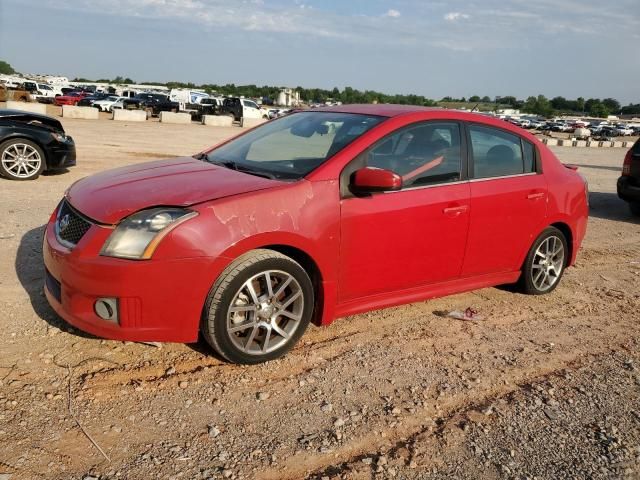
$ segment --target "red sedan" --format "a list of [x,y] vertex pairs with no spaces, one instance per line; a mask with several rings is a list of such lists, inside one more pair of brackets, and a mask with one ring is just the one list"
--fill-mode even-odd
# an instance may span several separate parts
[[518,283],[525,294],[547,294],[556,288],[566,267],[574,264],[586,229],[588,213],[587,186],[575,169],[563,166],[546,146],[522,129],[488,117],[454,111],[387,105],[348,106],[294,113],[270,122],[193,157],[139,164],[97,174],[74,183],[51,216],[45,237],[46,295],[53,308],[72,325],[98,336],[121,340],[194,342],[200,333],[218,353],[232,362],[255,363],[283,356],[302,335],[310,322],[325,326],[337,317],[490,286]]
[[75,105],[82,99],[89,94],[85,92],[71,92],[67,94],[59,96],[54,99],[55,104],[59,106],[64,105]]

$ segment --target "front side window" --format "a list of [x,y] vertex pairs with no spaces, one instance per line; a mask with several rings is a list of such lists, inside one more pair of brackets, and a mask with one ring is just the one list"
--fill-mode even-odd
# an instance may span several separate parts
[[366,165],[393,171],[402,177],[404,188],[408,187],[442,183],[461,180],[461,140],[460,128],[457,123],[443,122],[427,122],[407,127],[393,133],[381,141],[368,152],[366,160]]
[[207,153],[205,160],[242,171],[279,179],[297,179],[305,176],[360,136],[383,121],[385,117],[333,112],[300,112],[271,121]]
[[519,136],[494,128],[470,124],[469,129],[473,159],[474,178],[488,178],[514,175],[535,172],[535,160],[534,147],[528,142],[522,140]]

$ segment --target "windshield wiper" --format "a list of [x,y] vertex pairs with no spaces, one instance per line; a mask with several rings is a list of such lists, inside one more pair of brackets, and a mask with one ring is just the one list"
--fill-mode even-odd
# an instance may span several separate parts
[[261,170],[255,170],[251,168],[245,166],[234,164],[236,170],[245,173],[270,179],[274,180],[278,178],[274,174]]
[[208,155],[204,153],[200,153],[193,156],[193,158],[200,160],[206,161],[209,163],[231,169],[241,172],[270,179],[277,179],[276,175],[270,173],[262,170],[256,170],[249,167],[243,165],[239,165],[234,161],[228,160],[224,161],[220,160],[213,160],[209,159]]
[[238,168],[236,162],[232,161],[211,160],[206,154],[199,154],[199,156],[194,158],[196,158],[201,159],[208,162],[209,163],[220,166],[230,169],[236,170],[237,172]]

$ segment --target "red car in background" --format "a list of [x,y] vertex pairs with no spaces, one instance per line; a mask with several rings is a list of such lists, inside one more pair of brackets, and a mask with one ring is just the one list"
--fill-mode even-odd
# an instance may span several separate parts
[[70,92],[65,95],[55,97],[54,101],[56,105],[60,106],[63,105],[75,105],[82,99],[90,94],[86,92]]
[[556,288],[566,267],[574,264],[586,229],[588,213],[587,184],[574,168],[566,168],[545,145],[523,129],[485,116],[455,111],[391,105],[349,105],[294,113],[269,122],[194,157],[145,163],[121,168],[84,178],[73,185],[50,217],[45,236],[46,295],[53,308],[72,325],[98,336],[122,340],[195,342],[200,333],[220,355],[232,362],[256,363],[280,357],[294,345],[311,322],[325,326],[338,317],[490,286],[517,283],[525,294],[547,294]]

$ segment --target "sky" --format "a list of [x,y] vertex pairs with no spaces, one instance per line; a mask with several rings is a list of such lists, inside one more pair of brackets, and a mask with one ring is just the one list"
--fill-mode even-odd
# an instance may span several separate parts
[[640,103],[640,0],[289,0],[0,0],[0,57],[21,72],[97,78],[130,77],[138,82],[165,81],[223,84],[227,83],[328,88],[350,86],[361,90],[370,89],[392,94],[420,94],[429,98],[512,95],[522,99],[532,95],[596,98],[614,97],[623,103]]

